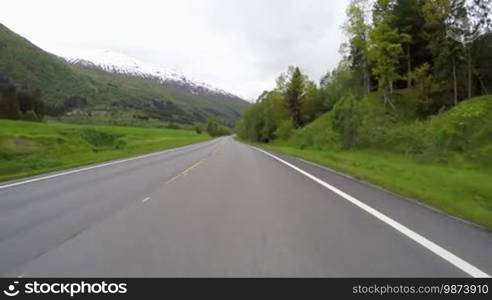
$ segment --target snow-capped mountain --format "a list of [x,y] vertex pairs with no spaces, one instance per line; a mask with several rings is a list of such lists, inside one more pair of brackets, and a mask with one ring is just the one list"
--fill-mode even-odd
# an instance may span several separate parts
[[203,93],[218,94],[236,98],[238,97],[221,89],[214,87],[206,83],[198,81],[186,76],[180,71],[168,69],[161,67],[156,67],[151,64],[140,61],[132,57],[123,54],[108,50],[92,50],[82,52],[73,57],[66,57],[64,58],[68,63],[82,65],[88,67],[101,69],[108,72],[131,75],[154,80],[164,83],[178,85],[187,89],[194,94]]

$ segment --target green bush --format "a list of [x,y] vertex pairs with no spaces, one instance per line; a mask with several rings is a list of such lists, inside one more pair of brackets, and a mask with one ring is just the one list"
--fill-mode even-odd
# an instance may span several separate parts
[[301,148],[309,148],[319,150],[340,150],[340,142],[338,133],[335,132],[332,127],[332,113],[326,113],[315,121],[303,128],[293,132],[291,140],[297,145]]
[[357,101],[353,95],[349,94],[341,99],[334,107],[332,113],[332,126],[334,130],[340,135],[340,141],[343,148],[351,148],[355,146],[358,142],[359,130],[361,123],[361,114],[360,107]]
[[196,125],[195,127],[195,131],[197,134],[201,134],[203,131],[202,126],[200,125]]
[[118,134],[113,134],[100,131],[90,128],[84,128],[81,133],[82,138],[90,144],[95,147],[93,149],[94,151],[98,151],[106,149],[123,149],[126,145],[126,141],[119,139],[124,135]]
[[[417,121],[401,124],[395,123],[380,128],[363,126],[364,133],[372,132],[373,136],[370,146],[374,148],[383,149],[436,161],[446,162],[458,155],[465,154],[476,149],[485,149],[492,141],[492,111],[490,97],[481,97],[461,103],[449,111],[437,115],[426,121]],[[478,153],[476,157],[483,157]]]
[[[325,114],[303,128],[291,132],[288,142],[302,149],[325,150],[336,150],[342,148],[350,148],[355,146],[359,149],[369,149],[380,150],[403,154],[420,160],[447,163],[454,161],[467,161],[492,166],[492,97],[487,96],[465,101],[448,111],[435,116],[427,120],[419,120],[415,117],[401,118],[402,113],[411,117],[416,112],[410,111],[394,111],[389,107],[378,101],[377,95],[373,94],[358,101],[353,98],[345,98],[338,102],[332,111]],[[398,101],[406,99],[404,94]],[[282,131],[278,128],[275,135]]]
[[288,120],[283,121],[274,133],[274,136],[280,139],[285,140],[289,139],[291,136],[294,129],[294,127],[291,119],[286,119]]
[[216,137],[230,135],[231,133],[231,131],[227,128],[223,126],[215,119],[210,119],[207,124],[206,130],[208,134],[212,137]]

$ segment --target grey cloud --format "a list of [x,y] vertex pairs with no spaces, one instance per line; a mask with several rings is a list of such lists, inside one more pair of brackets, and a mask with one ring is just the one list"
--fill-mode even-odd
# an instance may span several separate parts
[[[249,99],[254,99],[264,90],[274,87],[276,77],[290,65],[298,65],[316,82],[327,69],[333,68],[339,60],[338,49],[343,39],[340,27],[343,23],[345,10],[349,0],[336,1],[320,0],[173,0],[163,1],[142,0],[136,1],[108,0],[102,1],[90,0],[75,2],[60,0],[43,1],[31,0],[6,1],[0,15],[0,21],[46,49],[73,48],[101,48],[121,52],[147,62],[179,69],[195,78],[217,86]],[[32,7],[31,11],[26,12],[25,7]],[[69,56],[69,52],[56,54]]]

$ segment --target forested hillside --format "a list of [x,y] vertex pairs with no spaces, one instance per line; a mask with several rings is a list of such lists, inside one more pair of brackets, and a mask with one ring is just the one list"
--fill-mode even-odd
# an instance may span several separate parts
[[327,72],[318,84],[312,81],[296,67],[289,67],[288,72],[279,76],[275,89],[263,93],[255,105],[247,111],[237,129],[239,136],[253,141],[268,142],[274,139],[288,139],[295,130],[303,127],[328,111],[333,111],[333,118],[325,126],[331,126],[340,140],[340,147],[347,148],[369,146],[368,135],[418,120],[424,120],[449,110],[461,102],[492,92],[492,43],[491,0],[478,0],[471,2],[456,0],[378,0],[373,3],[366,0],[352,0],[347,10],[347,20],[343,28],[348,42],[340,46],[345,55],[335,70]]
[[312,82],[298,67],[289,67],[288,71],[280,76],[274,89],[264,92],[254,105],[246,111],[236,130],[239,137],[244,140],[263,143],[266,148],[316,162],[382,186],[395,192],[421,200],[447,212],[492,228],[492,140],[492,25],[491,16],[492,0],[463,1],[457,0],[352,0],[346,11],[347,19],[343,28],[348,41],[341,46],[344,56],[336,68],[326,73],[319,83]]

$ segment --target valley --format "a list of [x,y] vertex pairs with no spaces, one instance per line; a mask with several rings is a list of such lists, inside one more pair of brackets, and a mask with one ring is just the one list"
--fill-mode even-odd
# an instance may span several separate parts
[[0,24],[0,85],[14,85],[18,90],[27,92],[40,91],[45,105],[45,115],[66,122],[107,124],[112,125],[154,126],[158,123],[162,126],[177,124],[190,126],[197,123],[206,123],[208,119],[215,118],[225,126],[232,127],[239,120],[242,110],[249,106],[248,102],[222,90],[200,82],[196,82],[187,78],[182,74],[151,67],[118,53],[112,53],[93,57],[96,62],[74,58],[66,59],[44,51],[17,34]]

